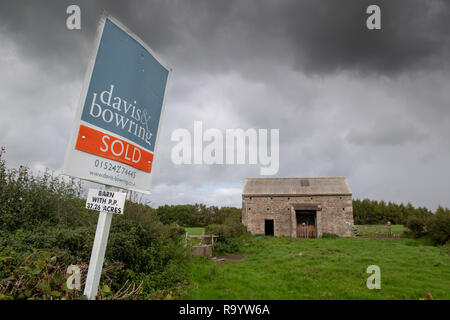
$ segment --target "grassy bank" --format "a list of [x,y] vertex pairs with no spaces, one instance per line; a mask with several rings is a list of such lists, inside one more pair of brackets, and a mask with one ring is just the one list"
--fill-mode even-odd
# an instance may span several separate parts
[[[193,290],[187,298],[193,299],[418,299],[425,298],[428,290],[434,299],[450,299],[450,256],[447,247],[436,247],[427,245],[423,240],[411,239],[380,239],[358,238],[318,239],[299,239],[245,236],[242,254],[247,255],[243,259],[225,263],[210,261],[200,258],[193,259],[187,267],[192,282],[199,287]],[[369,290],[366,286],[366,281],[369,276],[365,271],[369,265],[378,265],[381,269],[381,290]]]

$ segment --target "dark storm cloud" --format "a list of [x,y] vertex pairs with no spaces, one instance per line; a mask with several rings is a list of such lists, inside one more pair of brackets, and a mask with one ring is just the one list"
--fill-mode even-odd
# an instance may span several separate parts
[[[300,1],[282,0],[280,1],[189,1],[182,11],[179,7],[166,8],[173,15],[177,17],[173,22],[178,31],[179,37],[176,41],[181,42],[183,47],[190,49],[185,53],[185,59],[191,60],[194,65],[212,72],[217,69],[221,71],[239,68],[250,77],[256,78],[261,77],[261,70],[268,64],[292,64],[299,69],[314,74],[324,74],[342,70],[389,75],[405,72],[413,72],[426,69],[440,69],[447,66],[450,55],[450,44],[448,32],[450,28],[450,2],[439,0],[426,1],[422,0],[346,0],[342,1],[328,0],[308,0]],[[372,4],[380,5],[382,30],[370,30],[366,29],[367,7]],[[195,57],[201,57],[200,61]]]
[[[167,10],[158,10],[163,1],[153,1],[154,9],[146,11],[144,16],[141,12],[141,1],[69,1],[65,0],[43,1],[24,0],[16,1],[7,1],[0,1],[0,31],[10,37],[20,49],[19,53],[24,59],[41,64],[49,72],[58,72],[79,77],[83,75],[92,46],[99,18],[103,10],[107,10],[111,14],[126,22],[127,26],[134,30],[140,31],[144,36],[144,40],[149,41],[161,50],[166,44],[166,40],[171,39],[167,30],[164,34],[157,32],[163,24],[170,24],[171,18],[165,14]],[[67,30],[66,25],[67,16],[66,9],[70,4],[78,4],[81,9],[81,30]],[[142,32],[148,29],[152,32]]]
[[[260,77],[260,67],[266,63],[288,62],[309,73],[323,74],[340,70],[349,70],[390,75],[400,72],[428,68],[441,68],[447,64],[445,57],[449,57],[450,2],[446,1],[397,0],[391,1],[354,0],[256,1],[208,1],[204,0],[156,1],[4,1],[0,5],[0,25],[20,46],[25,56],[39,59],[51,69],[54,58],[65,62],[81,75],[83,68],[73,68],[86,62],[98,18],[103,8],[120,19],[159,52],[171,51],[167,54],[176,62],[181,58],[189,62],[200,72],[221,72],[235,68],[243,68],[251,78],[253,73]],[[82,11],[82,30],[74,32],[65,29],[66,9],[69,4],[78,4]],[[366,28],[366,9],[371,3],[381,6],[382,30],[371,31]]]
[[[443,58],[449,54],[450,3],[446,1],[422,1],[418,0],[408,1],[391,0],[385,1],[362,0],[354,1],[347,0],[343,1],[323,0],[321,1],[295,1],[286,6],[284,13],[289,37],[295,51],[298,65],[306,71],[314,73],[321,73],[347,69],[365,72],[373,72],[388,75],[403,71],[414,71],[421,68],[434,67],[440,68],[447,63]],[[381,10],[381,30],[367,30],[366,25],[366,20],[369,15],[365,13],[367,7],[372,4],[378,4]]]

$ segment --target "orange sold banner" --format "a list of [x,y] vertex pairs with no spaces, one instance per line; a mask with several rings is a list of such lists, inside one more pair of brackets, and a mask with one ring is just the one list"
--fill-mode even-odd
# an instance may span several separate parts
[[135,145],[124,140],[94,129],[84,125],[80,125],[79,131],[75,147],[76,149],[126,164],[140,170],[150,173],[152,168],[153,154]]

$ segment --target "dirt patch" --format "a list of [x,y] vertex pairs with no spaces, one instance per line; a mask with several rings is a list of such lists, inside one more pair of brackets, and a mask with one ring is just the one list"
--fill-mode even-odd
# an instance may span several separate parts
[[249,255],[247,254],[229,254],[231,255],[223,256],[217,256],[209,258],[209,260],[215,261],[219,263],[225,264],[228,263],[237,262],[247,257]]

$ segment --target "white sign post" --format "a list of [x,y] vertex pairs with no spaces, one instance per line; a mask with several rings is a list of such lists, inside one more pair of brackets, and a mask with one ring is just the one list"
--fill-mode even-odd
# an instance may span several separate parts
[[118,188],[112,187],[106,187],[106,191],[94,189],[90,189],[89,192],[86,203],[86,208],[100,211],[95,237],[90,260],[84,293],[87,298],[94,301],[97,294],[108,238],[113,213],[123,213],[126,193],[120,193]]
[[86,282],[84,291],[84,295],[90,300],[95,300],[98,292],[98,287],[100,280],[104,259],[107,244],[111,222],[113,213],[101,211],[99,217],[95,237],[94,243],[91,254]]
[[85,208],[100,211],[88,272],[84,293],[88,299],[96,299],[113,212],[122,214],[126,194],[118,192],[117,188],[146,193],[150,193],[152,168],[155,155],[167,83],[171,69],[162,64],[151,49],[138,37],[127,28],[111,16],[103,14],[98,30],[94,50],[88,66],[64,162],[62,174],[106,185],[108,191],[90,190]]
[[[109,233],[113,213],[105,211],[100,211],[96,230],[94,242],[90,259],[84,294],[89,300],[95,300],[98,291],[98,287],[100,280]],[[106,190],[113,191],[118,191],[118,189],[113,187],[107,187]]]

